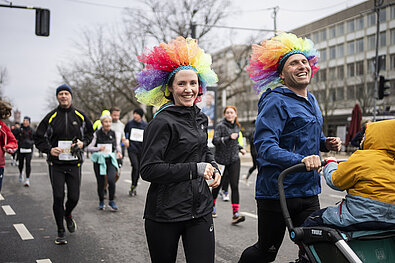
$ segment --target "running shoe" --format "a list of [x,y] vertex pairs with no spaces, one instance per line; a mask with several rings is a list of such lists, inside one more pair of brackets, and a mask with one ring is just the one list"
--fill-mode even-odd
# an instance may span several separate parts
[[75,221],[72,216],[72,215],[68,216],[65,216],[66,223],[68,231],[71,233],[75,232],[77,228],[77,225]]
[[55,240],[55,244],[58,245],[63,245],[67,244],[67,241],[65,237],[65,232],[63,231],[58,231],[58,234]]
[[213,207],[212,217],[215,218],[217,217],[216,208],[217,207]]
[[29,187],[30,185],[29,179],[26,179],[24,185],[25,187]]
[[223,197],[223,201],[224,201],[226,202],[230,200],[228,192],[224,192]]
[[22,172],[21,174],[20,172],[19,178],[19,182],[23,182],[24,177]]
[[109,200],[109,206],[111,207],[112,211],[117,211],[118,209],[118,207],[112,199],[110,202]]
[[235,213],[232,219],[232,225],[235,225],[241,222],[244,222],[245,221],[245,217],[243,216],[241,216],[237,213]]
[[133,186],[133,184],[130,188],[129,193],[130,196],[136,196],[137,192],[136,191],[136,187],[138,186]]
[[100,210],[104,210],[105,208],[105,206],[104,201],[100,201],[99,204],[98,209]]

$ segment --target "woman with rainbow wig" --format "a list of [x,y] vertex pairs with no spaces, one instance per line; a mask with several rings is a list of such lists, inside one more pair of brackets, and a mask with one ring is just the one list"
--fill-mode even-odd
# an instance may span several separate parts
[[151,183],[147,195],[144,215],[146,236],[152,262],[176,262],[178,243],[181,236],[187,262],[214,262],[214,250],[215,246],[213,220],[211,214],[213,207],[213,200],[209,187],[217,187],[220,183],[220,176],[217,165],[212,154],[207,146],[207,131],[208,119],[195,104],[206,91],[206,86],[217,82],[217,76],[211,69],[211,56],[205,53],[198,45],[196,40],[188,38],[179,37],[168,43],[162,43],[150,50],[146,50],[138,59],[147,66],[138,76],[139,84],[135,91],[136,96],[141,103],[159,107],[153,119],[144,130],[141,160],[141,177]]
[[[290,33],[281,33],[272,38],[252,47],[252,54],[247,70],[251,79],[255,81],[254,89],[259,93],[263,92],[258,104],[258,114],[255,125],[255,137],[254,142],[257,152],[258,173],[256,183],[256,193],[258,221],[258,239],[257,243],[245,249],[238,263],[270,262],[274,261],[283,240],[286,228],[280,205],[277,183],[278,176],[284,169],[301,162],[305,163],[308,172],[295,173],[284,179],[284,188],[291,217],[295,226],[300,226],[309,215],[320,208],[318,195],[321,191],[319,170],[321,166],[319,151],[340,150],[341,142],[339,138],[325,137],[322,132],[323,118],[316,99],[307,89],[312,76],[318,71],[317,63],[319,54],[311,40],[300,38]],[[301,252],[297,262],[306,262]]]

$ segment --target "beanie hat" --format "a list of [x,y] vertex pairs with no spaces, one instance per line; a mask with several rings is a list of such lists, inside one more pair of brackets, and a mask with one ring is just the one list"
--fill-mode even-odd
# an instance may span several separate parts
[[71,96],[72,94],[72,90],[67,84],[63,84],[59,86],[56,90],[56,97],[60,91],[66,91],[70,92]]
[[144,111],[140,108],[136,108],[133,112],[134,113],[136,113],[139,114],[142,118],[144,114]]
[[26,119],[30,122],[29,123],[31,122],[31,118],[27,116],[25,116],[24,119]]

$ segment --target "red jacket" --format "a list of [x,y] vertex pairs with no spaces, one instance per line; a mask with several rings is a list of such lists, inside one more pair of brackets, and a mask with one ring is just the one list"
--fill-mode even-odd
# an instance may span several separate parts
[[18,148],[17,141],[9,128],[4,122],[0,121],[0,167],[4,167],[5,165],[5,161],[4,154],[5,156],[5,151],[9,153],[14,153],[17,149]]

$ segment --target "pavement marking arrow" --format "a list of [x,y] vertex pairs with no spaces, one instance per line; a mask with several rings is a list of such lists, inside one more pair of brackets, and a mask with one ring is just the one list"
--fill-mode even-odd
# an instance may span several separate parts
[[40,259],[35,261],[37,262],[35,263],[51,263],[53,262],[49,259]]
[[0,194],[0,201],[5,200],[3,196]]
[[14,228],[16,229],[22,240],[27,240],[34,239],[34,237],[33,237],[25,226],[24,224],[13,224]]
[[255,214],[254,214],[247,212],[241,212],[239,213],[246,216],[256,219],[259,217]]
[[10,205],[3,205],[2,208],[7,216],[12,215],[16,215],[16,214],[13,209],[12,209]]

